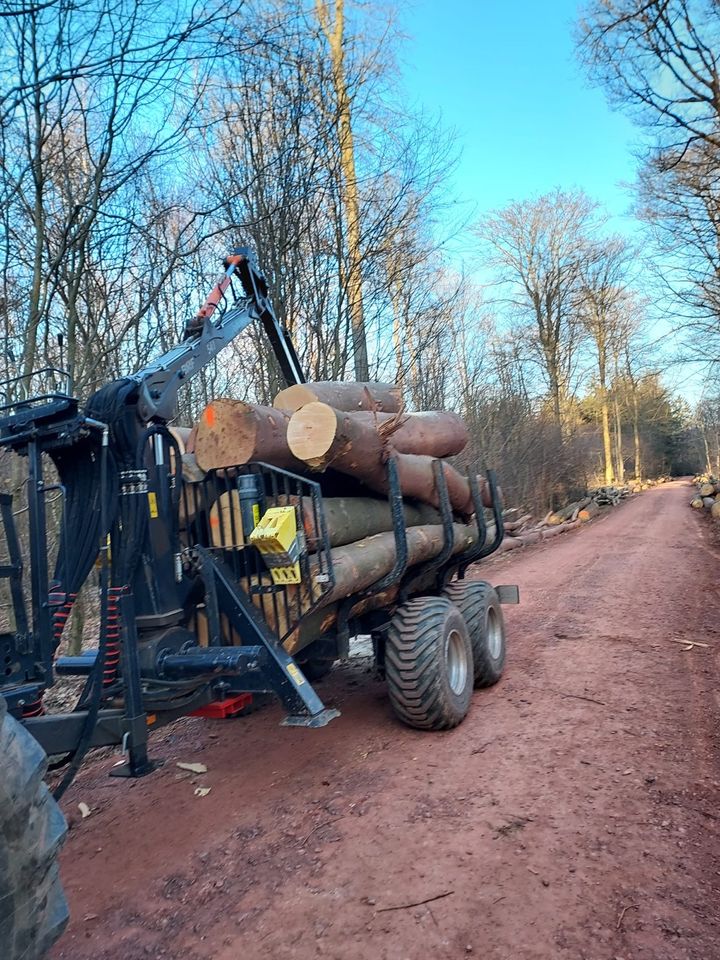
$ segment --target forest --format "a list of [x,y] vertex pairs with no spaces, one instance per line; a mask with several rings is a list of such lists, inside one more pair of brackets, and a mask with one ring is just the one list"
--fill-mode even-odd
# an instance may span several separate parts
[[[647,129],[649,141],[632,201],[646,231],[640,244],[612,232],[602,206],[579,189],[558,189],[459,219],[446,186],[461,147],[438,119],[408,105],[398,66],[404,41],[393,10],[336,0],[254,0],[229,4],[154,0],[72,0],[25,4],[4,0],[0,7],[0,187],[1,377],[20,379],[6,393],[36,388],[33,371],[49,366],[67,370],[81,399],[110,380],[130,373],[176,342],[212,284],[225,255],[239,244],[252,247],[268,280],[275,309],[294,340],[309,379],[376,379],[401,383],[408,410],[449,409],[460,413],[471,430],[467,457],[498,469],[508,501],[538,512],[557,505],[596,482],[720,467],[720,427],[713,376],[717,339],[718,230],[714,151],[718,149],[711,64],[704,78],[671,26],[670,7],[685,8],[700,47],[716,27],[700,3],[649,4],[658,19],[617,18],[622,3],[591,3],[577,29],[578,51],[590,77]],[[251,331],[224,352],[185,392],[176,423],[190,424],[210,398],[222,396],[267,402],[282,384],[260,331]],[[668,386],[667,372],[678,359],[652,333],[659,311],[683,332],[681,355],[708,373],[702,400],[691,405]],[[676,91],[653,90],[655,65],[670,62],[677,73]],[[473,254],[460,263],[448,241],[458,233],[471,240]],[[692,134],[678,157],[679,130]]]

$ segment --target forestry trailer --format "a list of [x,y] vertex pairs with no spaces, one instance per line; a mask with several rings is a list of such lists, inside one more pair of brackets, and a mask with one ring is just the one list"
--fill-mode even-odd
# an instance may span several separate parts
[[[245,713],[253,698],[275,695],[286,708],[286,725],[320,727],[340,713],[325,706],[311,684],[348,653],[350,636],[371,635],[378,668],[387,679],[390,701],[402,721],[427,730],[453,727],[466,716],[473,688],[498,681],[506,656],[501,602],[517,602],[517,589],[464,580],[465,568],[498,548],[503,536],[502,507],[492,471],[487,478],[490,508],[484,507],[476,473],[467,475],[473,508],[460,551],[442,463],[434,461],[437,545],[432,558],[416,563],[409,548],[408,510],[394,457],[387,458],[387,496],[380,499],[393,549],[392,567],[370,584],[337,597],[333,542],[325,510],[338,478],[253,462],[184,477],[182,451],[170,427],[178,391],[254,320],[263,326],[287,385],[305,383],[297,354],[271,308],[266,283],[248,250],[238,249],[225,261],[225,271],[179,345],[137,373],[101,388],[81,410],[66,374],[53,368],[0,384],[0,448],[7,463],[24,465],[26,501],[19,510],[10,493],[0,493],[0,587],[10,613],[0,630],[0,958],[31,960],[42,956],[64,929],[68,910],[59,880],[57,857],[67,827],[57,804],[90,748],[119,744],[125,762],[111,770],[114,776],[141,777],[154,769],[147,748],[149,731],[190,713],[219,718]],[[97,644],[76,656],[56,655],[77,594],[90,578],[97,582],[99,621]],[[75,709],[68,713],[45,712],[42,696],[60,674],[86,678]],[[49,757],[63,770],[53,798],[44,782]],[[233,276],[242,284],[232,303],[228,297]]]

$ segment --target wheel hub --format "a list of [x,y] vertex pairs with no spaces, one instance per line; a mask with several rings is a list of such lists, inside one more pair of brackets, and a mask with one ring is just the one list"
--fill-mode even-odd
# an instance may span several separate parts
[[448,674],[448,682],[453,692],[459,695],[464,689],[467,682],[468,668],[466,647],[461,636],[457,630],[451,630],[446,639],[446,647],[445,651]]
[[502,630],[499,618],[494,610],[491,607],[488,611],[487,624],[488,647],[490,655],[495,661],[499,658],[502,650]]

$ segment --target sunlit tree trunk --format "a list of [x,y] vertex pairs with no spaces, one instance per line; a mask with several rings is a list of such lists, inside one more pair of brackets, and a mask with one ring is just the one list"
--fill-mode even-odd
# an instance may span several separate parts
[[634,446],[634,470],[636,479],[640,479],[642,475],[641,448],[639,424],[639,406],[637,396],[637,388],[633,383],[633,424]]
[[607,349],[604,338],[598,331],[596,337],[598,356],[598,364],[600,391],[602,438],[603,442],[604,482],[609,485],[614,481],[613,460],[612,451],[607,383],[606,384]]
[[316,0],[316,9],[319,22],[330,48],[333,81],[337,104],[337,128],[341,157],[348,265],[346,283],[348,307],[352,335],[355,377],[359,381],[369,380],[369,371],[366,334],[363,310],[361,264],[361,232],[359,194],[356,173],[356,163],[352,121],[352,113],[345,66],[344,44],[345,40],[344,29],[345,15],[344,0],[334,0],[334,16],[330,16],[330,0]]
[[619,483],[624,483],[625,474],[623,452],[622,423],[620,407],[617,393],[614,394],[614,411],[615,429],[616,451],[616,476]]

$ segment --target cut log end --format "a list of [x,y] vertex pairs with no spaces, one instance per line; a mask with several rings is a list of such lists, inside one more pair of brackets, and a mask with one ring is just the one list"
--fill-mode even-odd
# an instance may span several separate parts
[[205,470],[242,465],[255,460],[263,460],[283,468],[297,468],[298,462],[288,450],[286,434],[289,416],[281,410],[229,399],[217,399],[210,403],[203,412],[197,425],[195,440],[195,452],[198,464]]
[[287,439],[290,450],[300,460],[304,461],[311,467],[319,468],[323,466],[325,459],[335,440],[337,429],[337,417],[334,409],[327,404],[317,401],[311,401],[295,412],[288,425]]

